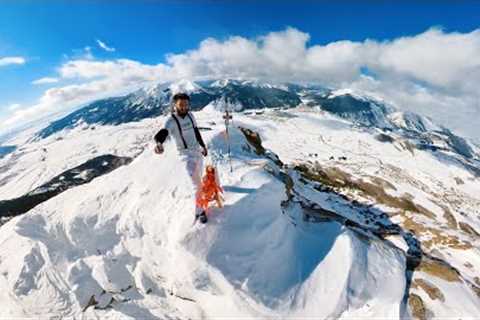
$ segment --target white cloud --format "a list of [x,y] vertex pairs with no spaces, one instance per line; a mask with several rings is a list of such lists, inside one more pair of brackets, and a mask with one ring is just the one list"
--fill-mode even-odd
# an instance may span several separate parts
[[32,84],[38,85],[43,84],[49,84],[56,83],[60,80],[58,78],[50,77],[45,77],[32,81]]
[[26,61],[25,58],[17,56],[13,56],[15,57],[0,57],[0,67],[3,66],[5,66],[13,64],[22,65],[20,64],[25,64]]
[[115,78],[130,79],[133,83],[136,80],[142,81],[149,80],[160,80],[164,77],[168,76],[166,71],[170,68],[162,64],[156,65],[147,65],[133,60],[123,59],[101,61],[79,60],[71,60],[61,66],[58,71],[61,78],[70,79],[83,79],[106,78]]
[[18,109],[22,106],[20,104],[16,103],[12,104],[11,104],[7,106],[7,109],[11,111],[13,111]]
[[[222,41],[212,38],[204,39],[196,49],[179,54],[166,55],[166,63],[151,65],[128,59],[120,59],[100,61],[93,58],[90,47],[84,49],[85,55],[69,60],[58,68],[58,78],[74,81],[78,84],[48,89],[40,99],[38,104],[26,111],[18,110],[7,121],[11,124],[25,119],[57,110],[58,106],[66,108],[120,92],[148,82],[160,82],[188,78],[192,79],[221,78],[254,78],[271,81],[314,82],[333,87],[353,87],[379,96],[403,109],[407,109],[429,116],[453,129],[470,136],[480,136],[474,125],[479,123],[480,93],[477,88],[480,78],[480,30],[464,33],[448,33],[435,28],[414,36],[404,37],[382,42],[371,40],[356,42],[347,40],[334,42],[323,45],[309,45],[310,35],[294,28],[288,28],[282,31],[274,32],[252,39],[234,36]],[[374,77],[364,76],[361,71],[366,68]]]
[[112,47],[110,47],[104,42],[98,39],[96,41],[99,47],[108,52],[112,52],[116,51],[116,49]]
[[50,113],[57,113],[63,109],[64,110],[83,104],[96,99],[124,93],[134,89],[139,85],[147,82],[158,81],[166,74],[164,65],[153,66],[149,66],[130,60],[123,59],[112,62],[108,62],[97,64],[99,62],[86,60],[78,60],[69,62],[63,65],[59,72],[62,78],[68,79],[73,78],[78,79],[86,79],[91,80],[78,84],[74,84],[58,87],[51,88],[45,91],[39,100],[37,104],[19,109],[14,112],[8,117],[0,123],[0,126],[6,130],[13,128],[27,121],[30,122],[37,118],[41,118]]

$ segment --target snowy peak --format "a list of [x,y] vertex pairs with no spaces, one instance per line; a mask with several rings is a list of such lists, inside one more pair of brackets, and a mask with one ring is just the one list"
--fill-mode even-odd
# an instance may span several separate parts
[[275,88],[279,88],[278,86],[267,82],[263,82],[255,79],[256,80],[245,80],[241,82],[242,85],[255,87],[264,88],[270,88],[268,89]]
[[165,95],[169,90],[169,84],[167,83],[160,83],[158,84],[151,85],[140,89],[136,92],[133,93],[137,95],[145,97],[157,97]]
[[231,79],[218,79],[220,80],[216,80],[210,84],[210,87],[217,88],[222,88],[227,86],[231,84],[240,84],[240,81],[235,80]]
[[172,95],[173,95],[177,93],[186,93],[188,94],[197,93],[203,90],[203,88],[196,83],[192,81],[184,79],[181,80],[173,83],[172,82],[169,86],[170,91],[171,89]]
[[429,119],[421,116],[412,112],[394,112],[390,114],[389,113],[388,117],[392,124],[393,124],[399,128],[407,130],[411,130],[420,132],[433,131],[441,131],[440,127],[436,125]]
[[340,89],[331,91],[328,95],[327,97],[328,99],[332,99],[336,97],[348,95],[360,100],[366,100],[365,97],[357,93],[352,89],[348,88],[343,88],[345,89]]
[[362,126],[382,128],[390,128],[391,125],[387,118],[387,114],[391,112],[392,108],[380,101],[378,101],[367,96],[361,95],[349,89],[328,92],[324,94],[307,94],[304,99],[308,100],[308,104],[313,106],[318,105],[320,109],[350,121],[358,125]]
[[262,88],[285,88],[285,86],[281,85],[276,85],[272,83],[267,82],[256,79],[232,79],[229,78],[225,79],[221,79],[213,81],[210,85],[210,87],[221,88],[223,88],[229,86],[246,86]]

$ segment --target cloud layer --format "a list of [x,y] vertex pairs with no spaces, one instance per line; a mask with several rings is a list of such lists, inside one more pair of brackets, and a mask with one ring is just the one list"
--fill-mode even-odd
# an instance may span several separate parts
[[0,57],[0,67],[14,64],[18,65],[25,64],[26,61],[25,58],[17,56],[13,56],[15,57]]
[[47,84],[56,83],[60,80],[58,78],[50,77],[44,77],[33,81],[32,84],[38,85],[43,84]]
[[309,45],[310,37],[308,33],[290,27],[282,31],[274,32],[251,39],[235,36],[222,41],[212,38],[204,39],[196,49],[179,54],[166,55],[166,63],[151,65],[128,59],[98,60],[93,58],[68,60],[58,68],[59,85],[64,82],[76,83],[47,89],[38,104],[27,109],[16,110],[9,119],[4,121],[4,125],[12,125],[27,118],[57,110],[60,106],[68,108],[102,97],[121,92],[148,82],[177,80],[182,78],[197,79],[220,78],[253,78],[275,82],[314,82],[330,87],[347,87],[361,90],[384,99],[400,108],[430,116],[440,123],[469,136],[480,137],[475,127],[480,120],[480,94],[477,87],[480,80],[480,30],[464,33],[453,32],[447,33],[435,27],[420,34],[381,42],[369,39],[359,42],[344,40],[321,45]]

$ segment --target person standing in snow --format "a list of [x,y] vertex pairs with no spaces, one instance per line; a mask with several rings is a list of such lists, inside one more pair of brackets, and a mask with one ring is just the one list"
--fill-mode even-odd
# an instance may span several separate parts
[[[195,117],[189,110],[190,97],[184,93],[178,93],[173,96],[174,109],[161,130],[157,132],[154,138],[156,145],[154,152],[161,155],[164,151],[163,144],[169,136],[173,137],[181,158],[185,162],[187,170],[191,178],[196,190],[197,197],[201,182],[201,177],[203,170],[203,163],[202,154],[205,158],[208,152],[197,125]],[[206,212],[196,205],[195,212],[195,219],[198,218],[201,223],[206,223],[207,219]]]

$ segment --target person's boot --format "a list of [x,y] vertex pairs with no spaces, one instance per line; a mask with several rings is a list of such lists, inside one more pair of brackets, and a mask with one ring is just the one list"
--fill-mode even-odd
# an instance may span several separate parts
[[209,220],[208,219],[205,211],[202,211],[199,215],[199,221],[204,224],[205,223]]

